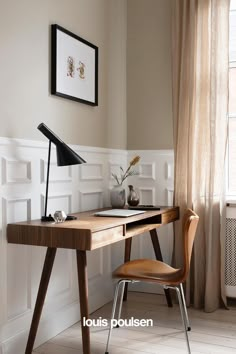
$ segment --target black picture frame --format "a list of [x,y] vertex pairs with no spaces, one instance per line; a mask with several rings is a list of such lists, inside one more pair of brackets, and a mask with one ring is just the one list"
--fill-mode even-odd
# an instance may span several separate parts
[[98,106],[98,47],[84,39],[56,24],[52,24],[51,27],[51,94],[90,105],[94,106]]

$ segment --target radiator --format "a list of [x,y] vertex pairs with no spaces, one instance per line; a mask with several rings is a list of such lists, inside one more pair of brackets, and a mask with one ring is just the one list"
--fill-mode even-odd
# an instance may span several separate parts
[[226,234],[225,251],[226,249],[225,258],[225,276],[226,296],[229,297],[236,298],[236,203],[227,203],[226,212]]

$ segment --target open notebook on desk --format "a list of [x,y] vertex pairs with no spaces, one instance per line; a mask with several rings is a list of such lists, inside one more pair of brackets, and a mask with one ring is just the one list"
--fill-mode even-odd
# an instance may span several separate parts
[[133,216],[139,214],[141,214],[145,212],[144,210],[139,210],[121,209],[111,209],[107,210],[101,211],[95,213],[94,215],[97,216],[117,217],[126,217]]

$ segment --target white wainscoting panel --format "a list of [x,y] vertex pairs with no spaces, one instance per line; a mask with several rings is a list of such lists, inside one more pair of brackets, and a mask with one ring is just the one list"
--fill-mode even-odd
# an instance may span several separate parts
[[[50,170],[50,186],[52,183],[61,182],[71,182],[72,180],[72,166],[59,166],[58,168],[56,161],[52,161],[51,159]],[[46,183],[47,171],[47,161],[46,161],[42,159],[40,162],[40,166],[41,172],[40,170],[41,179],[41,183]]]
[[[0,138],[0,194],[2,210],[0,214],[0,354],[24,354],[25,347],[46,250],[45,248],[7,244],[6,235],[6,228],[8,223],[40,218],[44,211],[47,165],[48,142],[28,141],[16,139]],[[56,153],[53,147],[51,156],[48,213],[52,213],[56,210],[63,210],[67,213],[95,209],[110,205],[110,190],[115,183],[111,173],[118,173],[121,165],[125,170],[131,158],[138,153],[141,157],[140,163],[137,167],[140,175],[127,179],[126,184],[134,184],[139,191],[142,203],[172,204],[173,190],[173,151],[136,151],[116,150],[90,147],[72,146],[72,148],[86,160],[87,164],[72,166],[58,167],[56,163]],[[57,252],[47,295],[37,336],[35,347],[57,334],[80,319],[75,251],[59,249]],[[113,293],[113,283],[111,279],[112,269],[123,261],[124,243],[120,242],[110,247],[106,247],[88,253],[89,303],[91,312],[111,300]],[[133,240],[132,258],[136,257],[153,256],[152,246],[148,235],[143,235]],[[170,259],[171,251],[171,227],[166,227],[159,231],[161,245],[165,259]]]
[[2,161],[2,178],[3,184],[20,183],[30,183],[31,181],[31,162],[29,161],[24,161],[10,160],[3,158]]
[[102,208],[104,204],[103,203],[103,193],[102,189],[91,189],[86,191],[82,191],[79,193],[80,199],[79,197],[80,209],[82,211],[91,210],[95,209]]

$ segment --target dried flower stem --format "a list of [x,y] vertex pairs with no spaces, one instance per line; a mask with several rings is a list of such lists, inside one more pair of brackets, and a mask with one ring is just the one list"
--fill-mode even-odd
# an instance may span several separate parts
[[140,161],[140,156],[135,156],[130,162],[128,167],[124,174],[124,172],[122,167],[120,167],[121,172],[120,177],[120,182],[117,175],[112,173],[113,178],[115,179],[118,185],[122,185],[122,184],[126,178],[132,175],[136,175],[139,173],[136,171],[131,171],[131,168],[135,165]]

